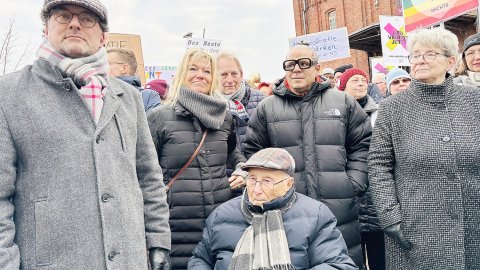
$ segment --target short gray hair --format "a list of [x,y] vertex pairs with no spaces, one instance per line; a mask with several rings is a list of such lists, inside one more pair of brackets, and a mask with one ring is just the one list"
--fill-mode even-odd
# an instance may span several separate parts
[[243,74],[243,70],[239,60],[237,56],[234,52],[230,51],[222,51],[216,58],[218,64],[218,60],[222,58],[230,59],[235,61],[238,67],[239,71]]
[[411,55],[414,47],[417,43],[424,45],[431,45],[438,48],[442,50],[449,56],[458,57],[459,47],[459,43],[458,38],[455,34],[448,30],[439,27],[431,29],[422,29],[414,33],[409,35],[407,43],[407,49]]
[[317,55],[315,51],[308,45],[302,44],[298,44],[291,48],[287,54],[286,58],[288,61],[288,56],[293,49],[303,49],[308,50],[312,52],[312,56],[311,60],[317,63],[319,63],[319,60]]

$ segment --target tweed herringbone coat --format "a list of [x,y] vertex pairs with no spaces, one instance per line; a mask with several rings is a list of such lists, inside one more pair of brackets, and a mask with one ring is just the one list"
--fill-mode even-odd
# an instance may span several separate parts
[[159,247],[170,249],[170,231],[168,223],[168,208],[161,171],[150,134],[142,102],[138,90],[117,79],[108,78],[103,108],[98,125],[94,122],[87,106],[70,77],[65,79],[58,68],[41,59],[20,71],[0,77],[0,269],[53,269],[57,270],[80,269],[147,270],[147,247]]
[[449,76],[442,85],[428,85],[414,80],[406,91],[390,97],[381,104],[373,135],[369,156],[369,180],[375,206],[383,228],[401,222],[401,229],[412,246],[412,250],[405,250],[386,236],[386,262],[388,270],[429,270],[433,269],[452,270],[465,270],[480,269],[480,234],[479,230],[480,216],[480,93],[476,88],[454,85],[453,80]]

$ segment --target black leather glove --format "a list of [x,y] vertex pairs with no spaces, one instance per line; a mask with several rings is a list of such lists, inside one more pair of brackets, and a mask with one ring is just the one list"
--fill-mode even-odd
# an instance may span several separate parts
[[171,265],[169,251],[161,248],[153,248],[149,250],[149,259],[151,268],[149,269],[154,270],[169,270],[171,269]]
[[397,223],[397,224],[392,225],[385,228],[384,231],[385,234],[390,237],[395,241],[403,248],[407,250],[411,250],[412,245],[405,237],[402,231],[401,230],[401,223]]

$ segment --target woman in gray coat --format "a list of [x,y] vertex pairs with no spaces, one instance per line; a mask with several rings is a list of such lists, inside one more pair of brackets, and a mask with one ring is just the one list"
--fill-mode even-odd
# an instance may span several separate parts
[[454,34],[444,29],[435,28],[431,30],[421,30],[409,37],[408,44],[410,55],[412,81],[408,89],[385,100],[380,107],[373,135],[369,156],[369,177],[374,203],[382,226],[386,235],[386,269],[418,270],[429,269],[479,269],[480,235],[478,228],[480,221],[480,168],[479,164],[480,148],[480,92],[474,88],[455,85],[451,76],[447,72],[455,64],[458,51],[458,39]]

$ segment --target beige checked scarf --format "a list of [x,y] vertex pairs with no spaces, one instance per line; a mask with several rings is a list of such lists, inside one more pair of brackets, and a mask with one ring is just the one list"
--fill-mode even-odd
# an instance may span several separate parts
[[37,57],[45,60],[58,67],[64,76],[70,77],[76,85],[80,85],[79,93],[84,99],[91,112],[92,117],[96,123],[98,123],[103,106],[103,97],[106,90],[106,77],[109,69],[105,47],[100,48],[97,53],[86,57],[73,59],[74,58],[69,58],[57,52],[49,42],[45,40],[37,51]]

